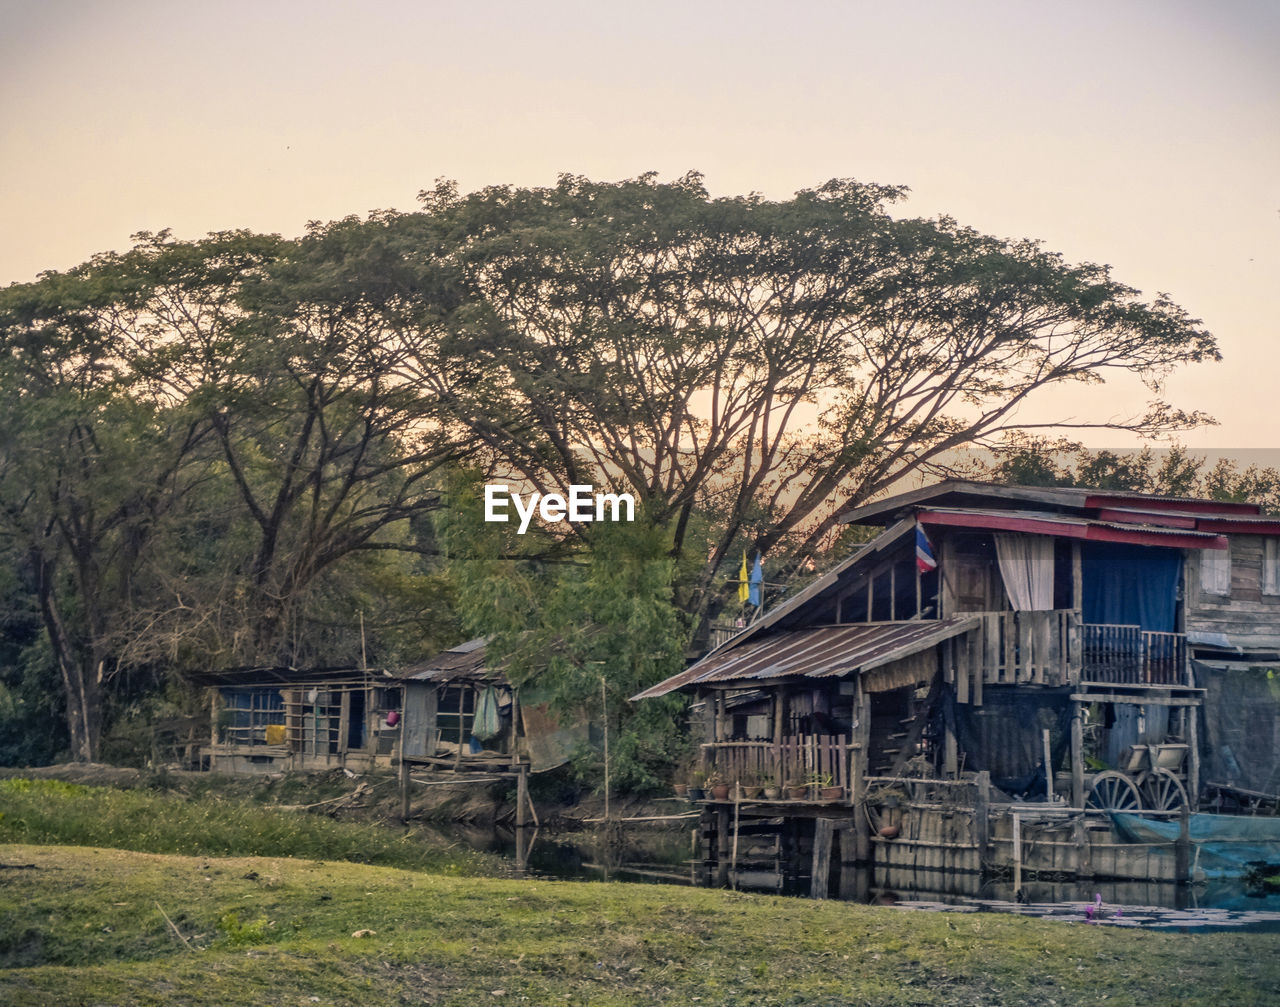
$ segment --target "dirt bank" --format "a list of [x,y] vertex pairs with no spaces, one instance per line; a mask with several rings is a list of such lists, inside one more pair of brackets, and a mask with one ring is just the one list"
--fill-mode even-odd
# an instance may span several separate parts
[[[42,767],[0,767],[0,777],[56,779],[85,785],[168,790],[195,796],[213,795],[322,814],[338,819],[392,823],[402,821],[397,777],[391,773],[348,774],[344,769],[310,774],[281,774],[261,776],[236,776],[168,769],[148,770],[94,763],[68,763]],[[509,822],[514,816],[515,785],[512,781],[452,782],[443,772],[427,784],[413,786],[410,820],[488,824]],[[543,826],[564,830],[593,826],[605,815],[604,796],[579,792],[570,786],[535,779],[532,790],[538,818]],[[657,818],[688,812],[687,803],[667,798],[613,795],[608,806],[612,819]]]

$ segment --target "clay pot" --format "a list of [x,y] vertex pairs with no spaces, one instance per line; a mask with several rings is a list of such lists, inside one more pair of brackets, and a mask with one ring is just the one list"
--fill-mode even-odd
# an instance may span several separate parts
[[742,789],[744,799],[751,800],[758,799],[762,793],[763,787],[756,785],[750,786],[743,786]]
[[789,800],[802,800],[806,797],[808,790],[807,786],[800,785],[798,786],[789,786],[784,789]]
[[832,801],[840,799],[844,793],[844,788],[837,786],[828,787],[822,788],[820,795],[821,799],[825,801]]
[[727,800],[729,795],[730,788],[728,784],[719,784],[711,787],[711,798],[717,800]]
[[687,797],[689,789],[688,784],[673,784],[673,791],[677,797]]
[[776,800],[780,798],[781,794],[781,788],[774,786],[768,786],[763,788],[763,795],[766,800]]
[[888,839],[894,839],[900,834],[900,830],[899,826],[893,825],[888,825],[881,827],[878,831],[878,835],[883,838]]

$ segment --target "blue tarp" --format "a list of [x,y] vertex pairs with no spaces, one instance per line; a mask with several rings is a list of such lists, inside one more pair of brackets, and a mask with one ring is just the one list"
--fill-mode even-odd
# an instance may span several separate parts
[[1086,542],[1082,544],[1083,604],[1083,622],[1087,624],[1136,625],[1149,632],[1175,632],[1177,589],[1181,571],[1182,557],[1177,550],[1123,544]]
[[[1280,818],[1198,814],[1189,815],[1189,836],[1192,847],[1191,865],[1193,872],[1198,868],[1208,878],[1238,877],[1247,873],[1251,864],[1280,864]],[[1126,842],[1141,843],[1174,843],[1178,837],[1181,824],[1176,820],[1159,820],[1128,813],[1112,812],[1110,818],[1121,839]],[[1175,855],[1171,846],[1167,855]]]

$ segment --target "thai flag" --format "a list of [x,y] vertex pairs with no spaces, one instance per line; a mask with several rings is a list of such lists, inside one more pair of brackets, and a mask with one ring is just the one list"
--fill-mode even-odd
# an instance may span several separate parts
[[938,564],[929,539],[922,525],[916,524],[916,558],[918,570],[922,573],[927,573],[936,569]]

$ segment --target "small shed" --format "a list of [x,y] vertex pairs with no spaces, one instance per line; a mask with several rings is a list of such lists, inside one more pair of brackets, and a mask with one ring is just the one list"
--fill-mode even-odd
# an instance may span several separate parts
[[403,685],[388,673],[351,667],[299,668],[274,666],[233,669],[188,675],[193,683],[211,688],[209,766],[211,771],[238,774],[252,774],[344,768],[360,771],[376,767],[390,767],[399,753]]
[[403,756],[416,762],[461,768],[477,764],[512,763],[518,750],[519,698],[500,668],[490,668],[486,659],[486,639],[477,638],[445,651],[403,671],[397,678],[404,691],[404,719]]
[[490,770],[522,764],[535,774],[567,763],[580,748],[597,744],[597,733],[585,712],[567,715],[553,711],[549,696],[534,681],[515,686],[507,676],[505,662],[492,661],[486,638],[464,642],[400,673],[396,679],[404,690],[404,758],[413,763],[444,768]]

